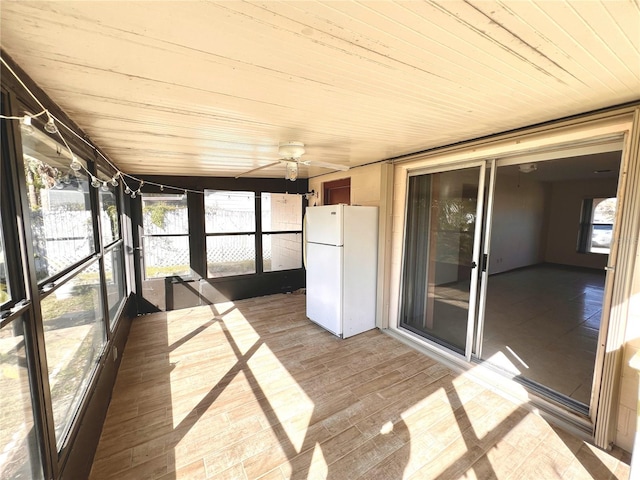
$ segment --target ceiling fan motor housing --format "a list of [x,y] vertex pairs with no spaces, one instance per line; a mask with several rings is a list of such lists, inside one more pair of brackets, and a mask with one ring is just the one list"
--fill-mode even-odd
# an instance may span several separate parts
[[304,144],[301,142],[293,141],[282,143],[279,146],[278,152],[281,157],[288,159],[298,159],[305,153]]

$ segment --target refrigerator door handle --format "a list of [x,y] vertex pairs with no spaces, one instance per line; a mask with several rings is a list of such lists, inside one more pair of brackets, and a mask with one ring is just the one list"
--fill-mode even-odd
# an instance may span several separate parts
[[305,210],[305,213],[303,217],[302,239],[303,245],[303,265],[306,271],[307,265],[307,240],[306,236],[307,226],[307,215]]

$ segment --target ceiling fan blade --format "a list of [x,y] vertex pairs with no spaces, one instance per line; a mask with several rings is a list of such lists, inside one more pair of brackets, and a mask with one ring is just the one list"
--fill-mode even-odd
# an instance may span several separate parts
[[349,170],[351,168],[348,166],[325,162],[316,161],[314,160],[310,160],[312,161],[308,161],[302,162],[310,166],[315,166],[332,169],[334,170],[345,171]]
[[234,177],[236,179],[240,177],[251,173],[260,170],[265,169],[278,164],[281,162],[279,161],[272,163],[255,168],[242,173]]

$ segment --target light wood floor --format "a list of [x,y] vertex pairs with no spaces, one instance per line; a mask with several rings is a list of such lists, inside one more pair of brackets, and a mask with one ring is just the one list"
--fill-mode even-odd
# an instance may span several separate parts
[[138,317],[133,323],[92,470],[91,479],[284,479],[457,479],[628,479],[628,455],[618,449],[608,454],[548,424],[544,420],[376,330],[341,341],[305,319],[305,295],[279,295]]

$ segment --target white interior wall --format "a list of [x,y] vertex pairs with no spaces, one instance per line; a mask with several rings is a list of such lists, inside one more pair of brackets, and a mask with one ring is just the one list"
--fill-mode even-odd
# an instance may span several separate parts
[[491,239],[491,251],[489,263],[489,275],[540,263],[543,259],[546,236],[546,207],[549,197],[549,185],[542,182],[531,180],[524,175],[501,175],[499,167],[497,173],[493,212]]
[[583,200],[587,198],[600,198],[615,197],[617,192],[617,179],[595,180],[554,182],[551,187],[551,198],[549,214],[549,223],[545,261],[553,263],[575,266],[602,269],[606,266],[607,256],[602,254],[580,253],[576,251],[581,212]]

